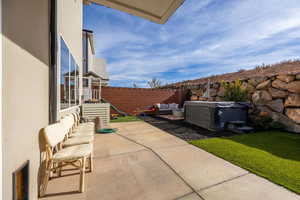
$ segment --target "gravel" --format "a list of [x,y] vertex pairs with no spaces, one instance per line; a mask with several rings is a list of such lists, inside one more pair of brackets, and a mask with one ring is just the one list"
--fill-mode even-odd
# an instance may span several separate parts
[[217,137],[223,137],[235,135],[237,134],[229,131],[215,132],[204,129],[200,127],[195,126],[188,123],[183,120],[179,120],[173,121],[157,117],[145,116],[144,117],[140,117],[142,120],[166,132],[170,134],[180,138],[187,141],[203,139]]

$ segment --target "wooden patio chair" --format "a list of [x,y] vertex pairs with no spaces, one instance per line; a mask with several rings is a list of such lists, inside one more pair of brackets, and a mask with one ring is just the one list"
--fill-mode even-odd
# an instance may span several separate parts
[[84,192],[84,188],[85,186],[84,181],[85,177],[86,159],[91,158],[92,150],[92,144],[84,144],[78,145],[62,148],[62,143],[66,135],[66,130],[64,126],[60,123],[55,123],[57,124],[50,125],[43,129],[42,133],[45,138],[46,144],[45,148],[46,154],[46,166],[45,173],[42,185],[42,189],[40,195],[40,196],[44,196],[46,191],[49,179],[52,172],[60,171],[62,167],[70,165],[76,168],[74,169],[79,169],[80,173],[79,192]]
[[[63,148],[78,145],[85,144],[89,144],[93,145],[94,137],[94,133],[89,134],[89,135],[85,133],[86,134],[72,134],[73,122],[69,117],[65,117],[67,118],[63,118],[60,123],[63,125],[66,130],[67,133],[62,145]],[[93,151],[88,159],[89,159],[89,166],[88,168],[89,172],[92,172],[93,168]]]
[[73,130],[73,120],[67,117],[67,118],[62,119],[60,123],[63,125],[66,130],[67,134],[66,135],[65,141],[63,143],[63,147],[72,146],[82,144],[92,144],[92,143],[94,139],[93,133],[91,134],[74,134],[72,128]]
[[70,126],[69,138],[70,137],[88,136],[89,136],[93,137],[95,133],[95,128],[93,127],[87,126],[83,126],[79,127],[75,124],[78,124],[73,115],[68,115],[70,116],[66,116],[63,120],[67,121],[67,122]]
[[83,128],[87,129],[87,128],[91,130],[95,130],[95,123],[93,122],[86,122],[80,123],[81,118],[79,113],[78,112],[74,112],[73,114],[72,112],[75,121],[76,123],[76,128],[79,129]]

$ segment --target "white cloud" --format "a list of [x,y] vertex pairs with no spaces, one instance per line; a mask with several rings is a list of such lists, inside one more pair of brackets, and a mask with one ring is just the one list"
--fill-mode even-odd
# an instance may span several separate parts
[[278,0],[233,0],[229,1],[209,0],[188,0],[165,25],[158,25],[139,18],[105,8],[85,8],[94,11],[94,15],[85,20],[87,27],[94,30],[96,43],[97,55],[108,59],[108,68],[111,75],[112,83],[129,85],[135,81],[142,85],[153,76],[157,76],[166,82],[172,82],[225,72],[230,72],[241,69],[249,69],[263,63],[272,63],[287,59],[298,58],[300,31],[300,5],[298,0],[290,0],[286,1]]

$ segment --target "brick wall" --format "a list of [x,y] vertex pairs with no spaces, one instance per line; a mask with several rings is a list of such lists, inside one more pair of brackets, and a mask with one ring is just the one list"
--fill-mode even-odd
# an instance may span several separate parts
[[[186,96],[186,91],[179,89],[157,89],[137,88],[133,88],[111,87],[102,87],[102,98],[108,101],[122,111],[131,114],[135,114],[137,111],[146,109],[149,106],[151,106],[157,103],[175,103],[182,104]],[[114,110],[111,110],[112,113],[115,113]]]

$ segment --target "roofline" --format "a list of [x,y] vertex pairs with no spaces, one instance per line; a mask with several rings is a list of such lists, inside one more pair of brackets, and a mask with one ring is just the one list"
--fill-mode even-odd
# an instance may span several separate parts
[[141,9],[131,6],[125,4],[116,0],[84,0],[84,3],[88,5],[92,3],[105,6],[110,8],[115,9],[140,17],[144,18],[156,23],[161,24],[165,24],[174,12],[183,4],[185,0],[174,0],[172,4],[170,6],[162,16],[159,16],[145,10]]

